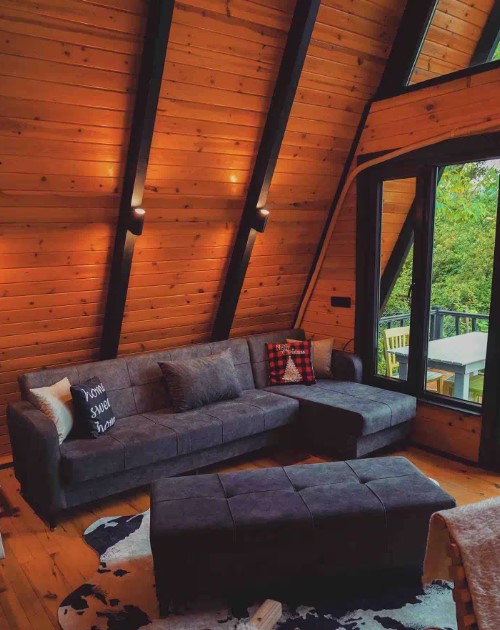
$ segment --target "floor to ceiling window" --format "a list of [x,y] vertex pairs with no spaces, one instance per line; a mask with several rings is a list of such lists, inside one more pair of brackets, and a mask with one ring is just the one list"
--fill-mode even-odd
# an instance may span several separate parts
[[437,185],[433,232],[430,302],[431,306],[427,353],[427,368],[440,372],[440,393],[444,396],[481,403],[483,395],[495,242],[497,214],[500,161],[480,161],[445,167]]
[[473,410],[482,404],[487,366],[488,338],[498,217],[500,158],[471,160],[458,163],[440,160],[437,164],[387,165],[371,173],[363,180],[367,190],[363,194],[367,222],[363,225],[363,208],[361,213],[358,236],[361,240],[358,263],[364,268],[361,303],[366,309],[366,316],[357,318],[357,343],[368,369],[367,380],[385,387],[409,392],[430,400],[442,401]]

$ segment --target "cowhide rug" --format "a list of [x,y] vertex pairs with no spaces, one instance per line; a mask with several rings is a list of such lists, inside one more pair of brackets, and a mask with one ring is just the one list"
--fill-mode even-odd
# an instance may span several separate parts
[[[149,512],[132,516],[99,519],[84,532],[85,541],[100,555],[100,565],[96,574],[64,599],[59,608],[59,620],[63,630],[136,630],[143,628],[154,630],[239,630],[245,628],[247,619],[262,601],[247,608],[231,609],[226,602],[200,601],[185,609],[174,612],[166,619],[159,619],[155,593],[151,551],[149,543]],[[360,594],[348,596],[336,589],[320,594],[286,598],[281,600],[284,605],[284,613],[278,625],[278,630],[423,630],[428,627],[456,630],[455,611],[450,584],[435,584],[424,591],[414,584],[408,585],[399,583],[390,587],[374,585],[374,589],[360,588]]]

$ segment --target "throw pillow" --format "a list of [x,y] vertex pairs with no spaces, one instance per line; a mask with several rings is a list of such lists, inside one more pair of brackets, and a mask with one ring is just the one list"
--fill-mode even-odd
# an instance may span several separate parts
[[232,352],[228,349],[221,353],[209,357],[163,362],[159,363],[175,413],[197,408],[210,403],[225,400],[233,399],[241,395],[242,390],[232,357]]
[[82,436],[96,438],[108,431],[115,423],[116,419],[114,414],[106,391],[101,381],[98,377],[94,377],[81,384],[75,385],[71,387],[71,392],[73,399],[75,411],[77,432]]
[[314,384],[316,381],[311,358],[311,341],[294,341],[290,343],[266,343],[268,359],[269,373],[269,385],[281,385],[302,383],[308,385]]
[[[312,348],[312,359],[315,376],[321,378],[333,378],[332,363],[332,357],[334,338],[326,338],[328,339],[315,340],[311,340]],[[299,340],[287,339],[287,342],[294,342]]]
[[37,408],[48,416],[56,426],[60,445],[72,430],[74,422],[73,406],[70,388],[71,386],[68,378],[64,378],[50,386],[32,389],[30,391],[36,402]]

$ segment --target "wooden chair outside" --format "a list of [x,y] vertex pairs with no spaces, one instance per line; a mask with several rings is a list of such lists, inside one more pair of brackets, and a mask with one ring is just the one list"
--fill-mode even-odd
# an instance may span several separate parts
[[[384,332],[383,340],[384,342],[384,354],[386,362],[386,375],[393,378],[398,378],[399,364],[395,356],[391,350],[409,346],[410,332],[410,326],[403,327],[387,328]],[[443,373],[427,370],[427,383],[436,383],[436,388],[438,393],[443,393],[444,374]]]
[[[469,386],[469,400],[479,403],[482,402],[484,383],[484,374],[480,374],[474,375],[470,377]],[[447,396],[453,397],[454,393],[454,376],[449,376],[444,382],[443,394]]]

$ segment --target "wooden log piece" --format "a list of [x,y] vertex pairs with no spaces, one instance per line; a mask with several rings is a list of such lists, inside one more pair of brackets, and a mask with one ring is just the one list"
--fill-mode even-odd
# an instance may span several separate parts
[[263,603],[251,618],[248,627],[252,630],[273,630],[282,615],[282,604],[276,601],[268,599]]
[[448,554],[451,560],[450,573],[450,579],[454,582],[453,597],[456,607],[457,625],[459,630],[477,630],[478,627],[473,608],[472,597],[468,587],[466,575],[462,560],[460,548],[452,538],[448,550]]

